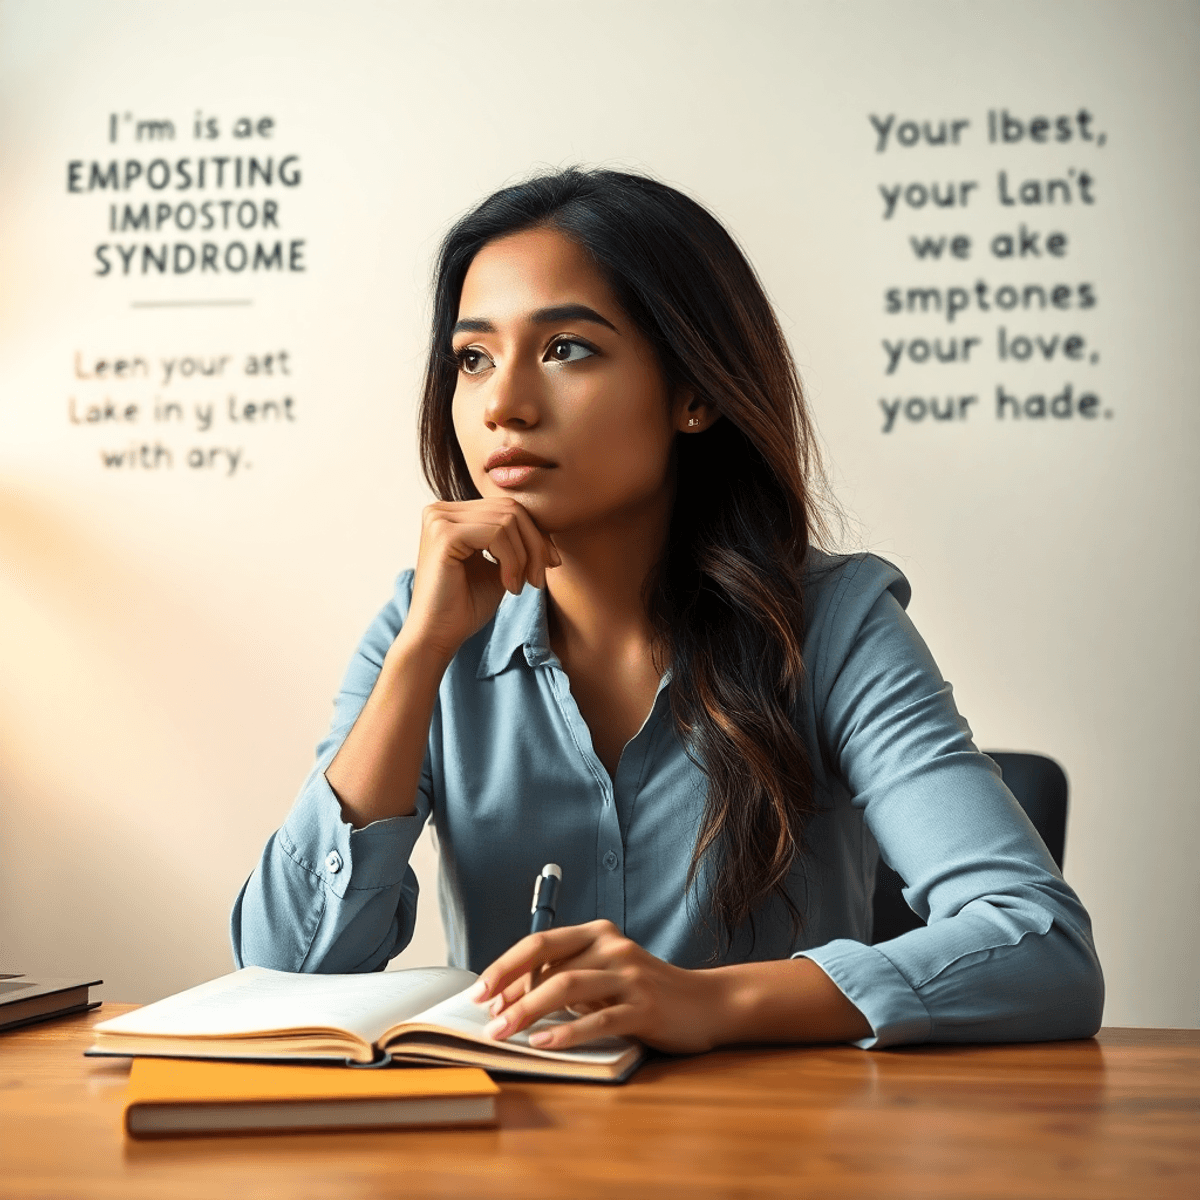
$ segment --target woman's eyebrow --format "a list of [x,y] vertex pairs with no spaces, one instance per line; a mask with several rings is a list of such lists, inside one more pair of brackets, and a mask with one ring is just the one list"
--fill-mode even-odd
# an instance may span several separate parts
[[495,326],[489,319],[465,318],[457,321],[452,330],[452,336],[462,332],[490,333],[495,332]]
[[530,315],[531,322],[539,324],[573,320],[582,320],[597,323],[619,334],[615,325],[595,310],[583,304],[566,304],[540,309]]
[[[615,325],[595,310],[583,304],[565,304],[536,310],[529,315],[529,322],[536,324],[554,324],[562,321],[581,320],[597,323],[619,334]],[[452,336],[463,332],[482,333],[495,333],[496,328],[493,322],[486,318],[464,318],[457,321],[452,330]]]

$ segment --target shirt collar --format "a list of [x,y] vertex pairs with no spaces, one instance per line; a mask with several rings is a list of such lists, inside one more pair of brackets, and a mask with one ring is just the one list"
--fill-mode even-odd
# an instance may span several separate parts
[[532,668],[556,660],[549,644],[545,591],[527,583],[519,595],[505,594],[496,613],[491,634],[484,649],[477,672],[477,679],[493,677],[508,668],[517,650],[523,647],[525,660]]
[[[484,648],[477,671],[477,679],[494,677],[509,667],[517,650],[523,648],[525,660],[531,668],[548,664],[561,665],[549,644],[546,598],[545,590],[526,584],[521,593],[515,596],[506,592],[494,618],[492,632]],[[660,679],[656,696],[671,682],[672,672],[668,667]]]

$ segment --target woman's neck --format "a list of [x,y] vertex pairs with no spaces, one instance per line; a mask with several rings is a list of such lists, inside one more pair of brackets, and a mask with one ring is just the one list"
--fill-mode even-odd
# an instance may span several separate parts
[[553,535],[563,564],[547,573],[549,631],[553,649],[566,666],[575,658],[593,659],[598,655],[614,655],[621,659],[648,653],[654,636],[644,600],[645,582],[663,554],[670,521],[670,504],[658,503],[597,525]]
[[615,778],[623,749],[639,730],[651,710],[665,663],[655,659],[653,632],[644,601],[644,586],[665,548],[671,509],[667,502],[656,509],[596,527],[553,536],[563,562],[547,574],[549,642],[569,678],[571,692],[591,736],[593,749],[608,773]]

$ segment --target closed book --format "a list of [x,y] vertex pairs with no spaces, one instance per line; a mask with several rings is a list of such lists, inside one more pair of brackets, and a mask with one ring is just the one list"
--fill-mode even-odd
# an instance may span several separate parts
[[353,1068],[147,1058],[136,1059],[132,1064],[124,1111],[126,1131],[135,1138],[219,1133],[479,1125],[495,1125],[497,1085],[478,1068],[363,1070]]
[[101,1003],[90,999],[89,989],[100,985],[103,980],[57,979],[31,979],[21,975],[0,975],[0,1031],[96,1008]]

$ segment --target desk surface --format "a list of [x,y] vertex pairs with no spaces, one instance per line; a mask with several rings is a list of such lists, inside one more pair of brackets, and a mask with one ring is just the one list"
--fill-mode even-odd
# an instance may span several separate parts
[[0,1035],[0,1196],[23,1200],[250,1197],[533,1197],[601,1195],[627,1197],[726,1196],[997,1197],[1164,1198],[1200,1196],[1200,1031],[1104,1030],[1096,1041],[1004,1047],[926,1047],[875,1053],[849,1048],[754,1048],[648,1063],[622,1088],[560,1083],[503,1083],[499,1129],[224,1137],[151,1142],[128,1142],[121,1131],[121,1102],[129,1062],[83,1059],[92,1023],[132,1007],[107,1003],[100,1011]]

